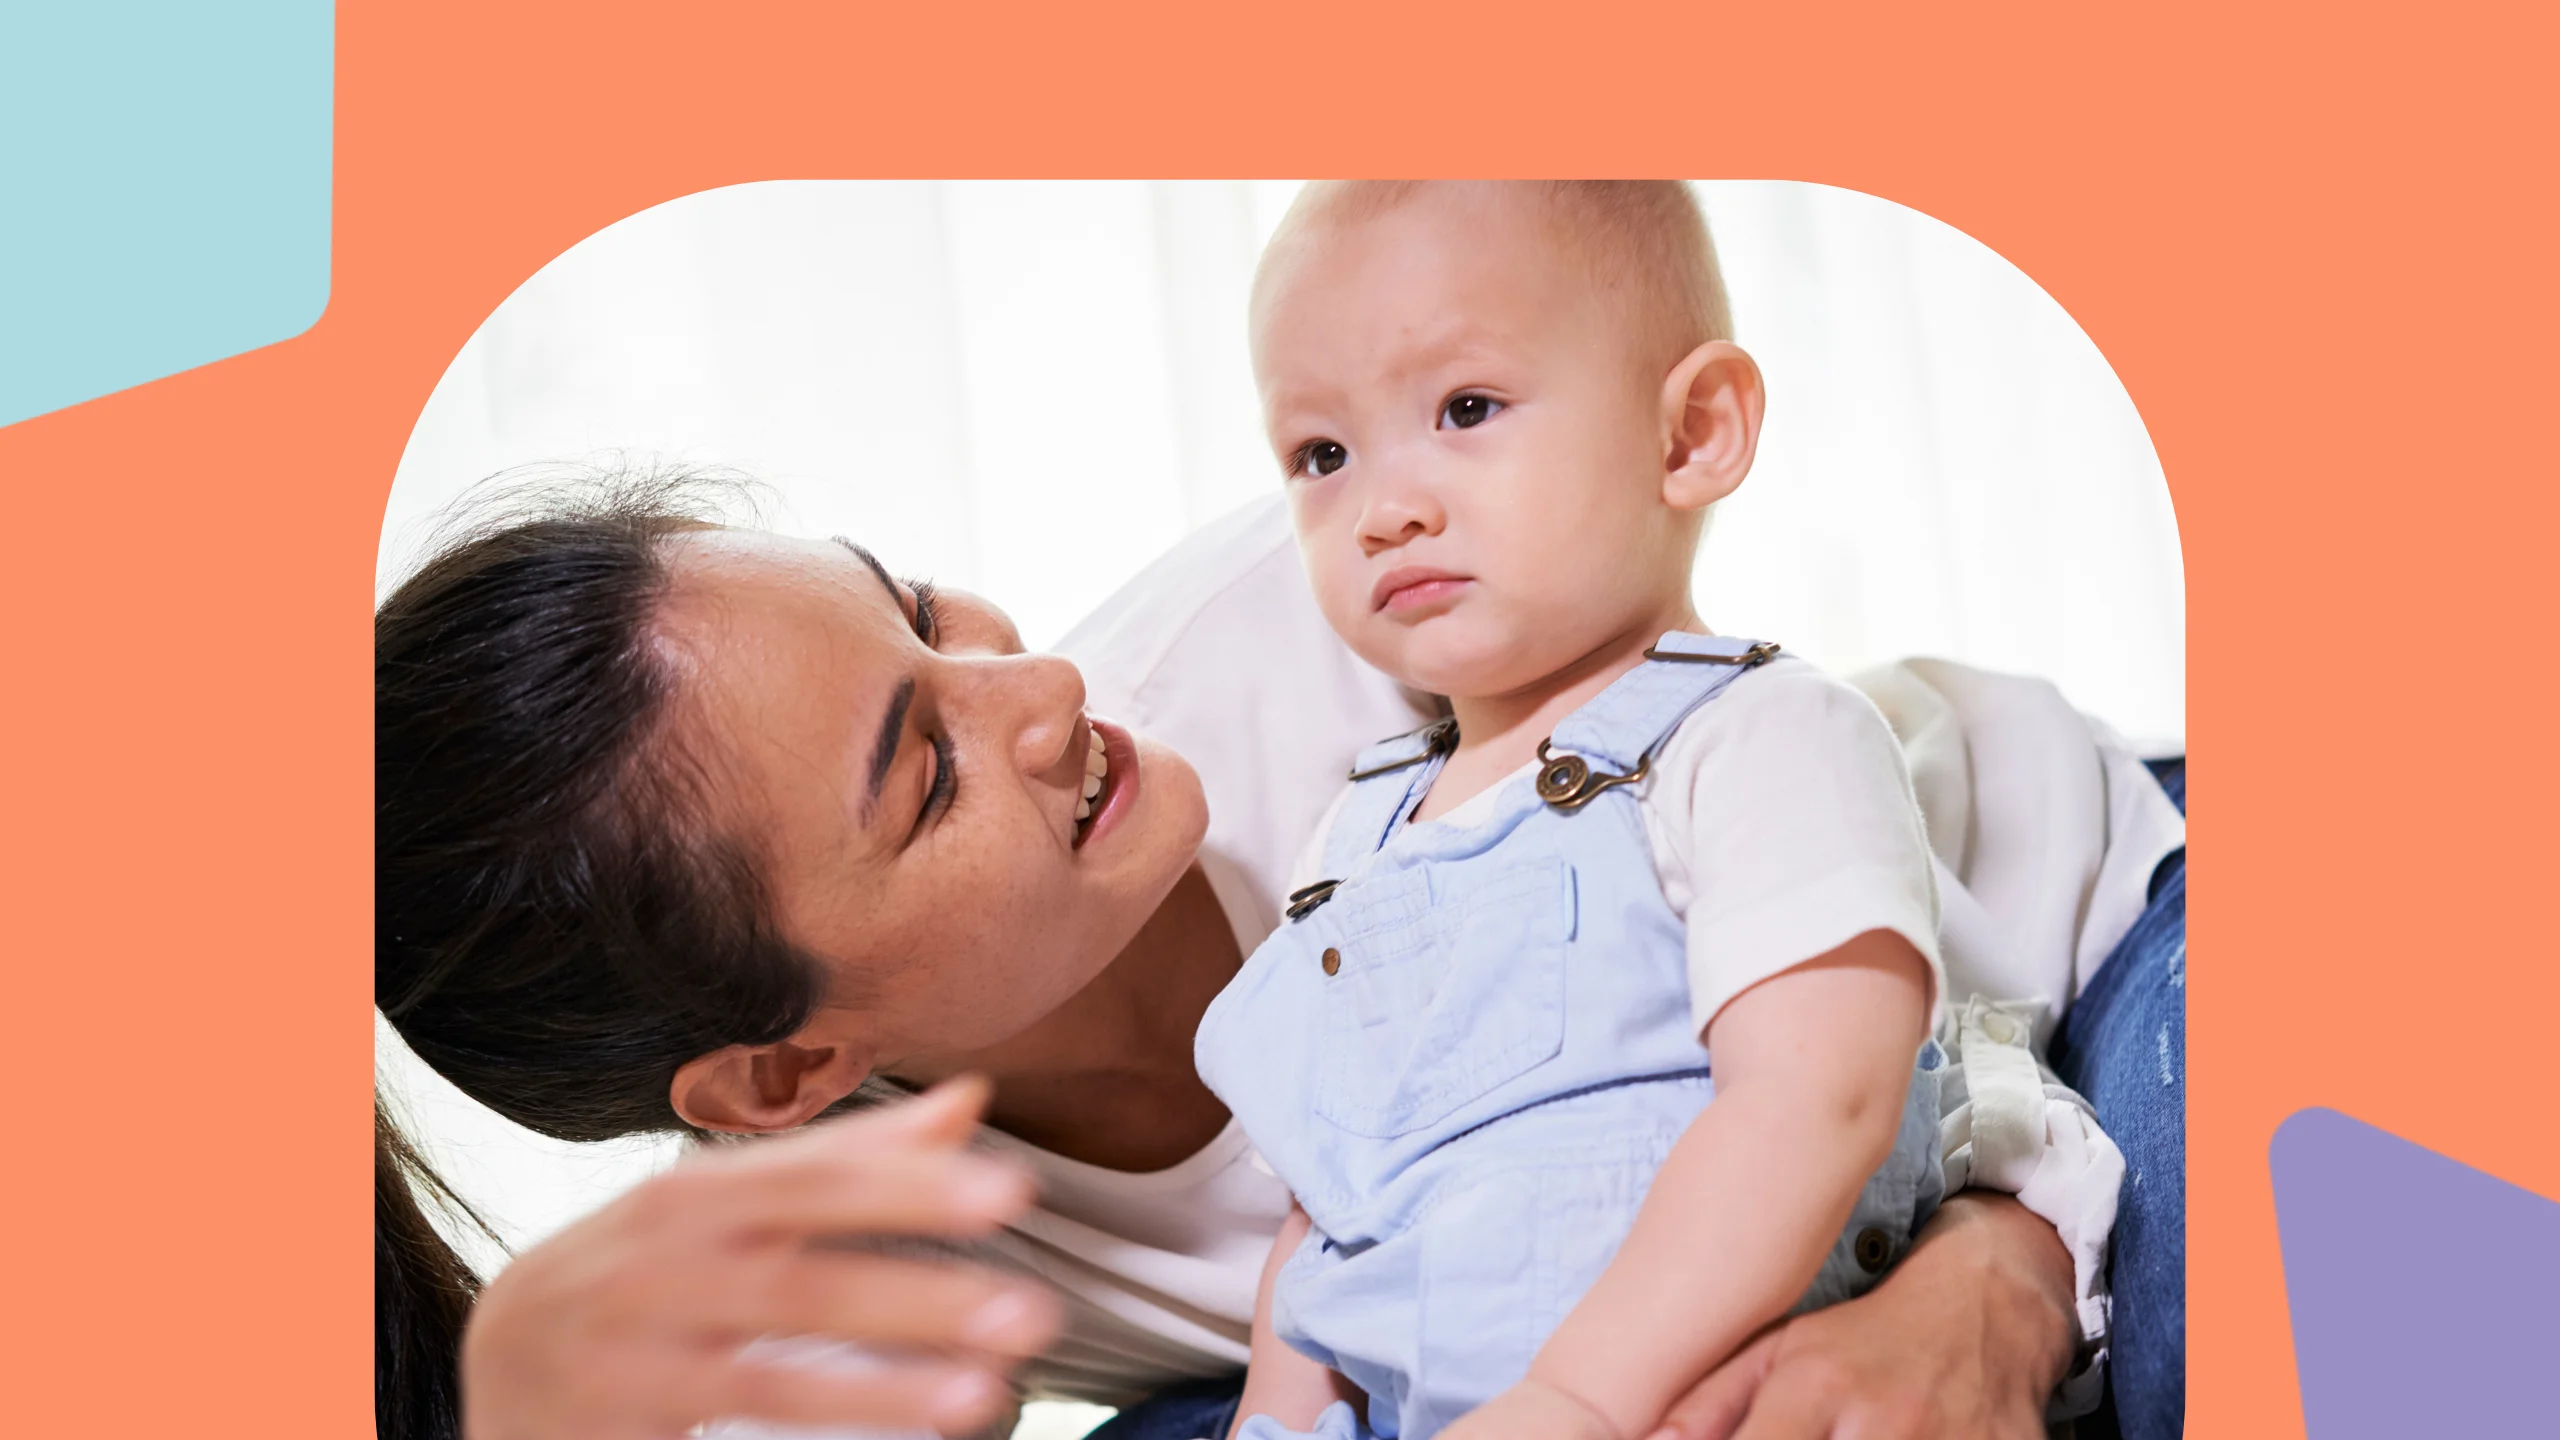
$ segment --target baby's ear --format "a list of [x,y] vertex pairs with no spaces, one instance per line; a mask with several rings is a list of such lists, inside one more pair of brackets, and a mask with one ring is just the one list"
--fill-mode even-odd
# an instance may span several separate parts
[[872,1067],[871,1053],[844,1038],[819,1035],[820,1025],[813,1025],[789,1040],[763,1045],[731,1045],[680,1066],[669,1088],[672,1107],[687,1124],[706,1130],[748,1134],[789,1129],[808,1122],[859,1087]]
[[1665,453],[1664,501],[1677,510],[1700,510],[1726,497],[1742,483],[1752,463],[1763,414],[1764,398],[1760,371],[1748,354],[1728,341],[1709,341],[1690,352],[1668,375],[1661,391],[1661,422]]

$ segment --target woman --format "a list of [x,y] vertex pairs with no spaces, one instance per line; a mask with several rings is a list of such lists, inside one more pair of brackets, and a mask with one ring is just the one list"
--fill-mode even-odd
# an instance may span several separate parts
[[[1201,776],[1169,749],[1090,716],[1076,667],[1022,650],[1003,615],[978,600],[896,580],[857,547],[716,528],[682,483],[622,480],[446,552],[377,614],[377,1002],[423,1058],[482,1102],[539,1131],[581,1140],[675,1127],[748,1134],[798,1127],[866,1091],[944,1086],[925,1100],[713,1156],[654,1181],[517,1260],[490,1288],[460,1350],[461,1402],[449,1382],[469,1282],[416,1216],[398,1168],[383,1169],[379,1391],[385,1436],[665,1435],[719,1414],[965,1430],[1002,1413],[996,1373],[1021,1356],[1041,1390],[1118,1401],[1241,1358],[1244,1302],[1286,1203],[1190,1069],[1192,1029],[1270,915],[1276,877],[1352,747],[1428,712],[1374,676],[1338,676],[1323,711],[1341,736],[1310,739],[1305,708],[1238,705],[1213,675],[1195,683],[1258,763],[1218,769],[1209,799],[1267,819],[1256,836],[1209,836]],[[1752,1408],[1758,1426],[1865,1412],[1928,1434],[2033,1434],[2078,1339],[2072,1259],[2047,1225],[2004,1198],[1956,1198],[1871,1298],[1794,1324],[1709,1380],[1680,1418],[1707,1434]],[[1008,1219],[993,1258],[1047,1287],[841,1243],[860,1234],[982,1235]],[[826,1370],[739,1344],[775,1332],[917,1346],[942,1358]],[[1124,1414],[1119,1433],[1210,1434],[1221,1399],[1214,1390]],[[1298,685],[1348,657],[1317,642],[1226,657]],[[1040,1173],[1041,1211],[1018,1176],[959,1149],[981,1102],[993,1144]],[[1130,605],[1081,643],[1165,655]],[[1211,545],[1206,581],[1234,582]]]

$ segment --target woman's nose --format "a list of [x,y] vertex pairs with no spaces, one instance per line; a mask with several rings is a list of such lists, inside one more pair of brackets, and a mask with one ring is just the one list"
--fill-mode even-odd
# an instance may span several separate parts
[[1002,669],[1002,689],[1008,699],[1015,762],[1025,775],[1042,776],[1053,770],[1063,770],[1070,762],[1080,771],[1084,756],[1069,749],[1077,740],[1086,694],[1081,674],[1071,662],[1052,654],[1015,654],[987,662]]

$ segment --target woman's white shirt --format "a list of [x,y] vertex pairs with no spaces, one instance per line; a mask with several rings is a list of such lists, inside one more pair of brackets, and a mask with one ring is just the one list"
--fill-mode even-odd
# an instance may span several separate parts
[[1017,1380],[1029,1395],[1120,1406],[1179,1380],[1236,1372],[1245,1364],[1258,1274],[1291,1201],[1287,1189],[1259,1164],[1240,1126],[1231,1121],[1209,1145],[1167,1170],[1144,1173],[1118,1172],[1072,1161],[991,1130],[984,1135],[988,1149],[1024,1160],[1040,1180],[1041,1204],[993,1242],[996,1259],[1055,1287],[1067,1304],[1063,1339],[1019,1370]]

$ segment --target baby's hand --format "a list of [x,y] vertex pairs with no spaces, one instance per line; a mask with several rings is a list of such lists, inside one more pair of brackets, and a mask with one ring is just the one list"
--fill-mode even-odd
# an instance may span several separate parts
[[1597,1410],[1561,1389],[1534,1379],[1523,1379],[1439,1433],[1439,1440],[1624,1440]]

